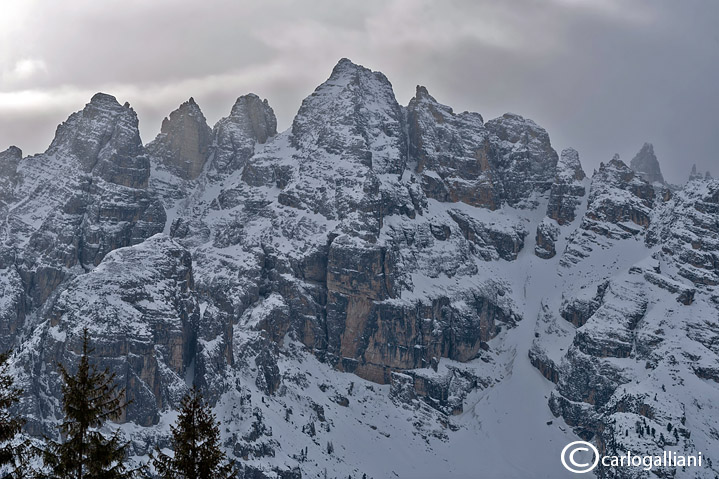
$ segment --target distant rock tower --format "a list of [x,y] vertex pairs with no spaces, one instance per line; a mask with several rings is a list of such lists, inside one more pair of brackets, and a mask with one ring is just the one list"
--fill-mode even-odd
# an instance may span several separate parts
[[665,184],[659,163],[654,152],[653,145],[650,143],[644,143],[641,149],[631,161],[629,166],[646,181],[653,184],[658,183]]

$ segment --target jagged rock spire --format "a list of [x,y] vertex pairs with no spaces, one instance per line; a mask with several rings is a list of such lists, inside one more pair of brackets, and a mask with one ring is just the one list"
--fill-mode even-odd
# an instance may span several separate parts
[[698,172],[696,164],[693,164],[692,167],[689,177],[689,181],[695,180],[704,178],[702,174]]
[[6,201],[12,198],[13,194],[13,187],[17,174],[17,168],[22,158],[22,151],[15,146],[10,146],[7,150],[0,152],[0,210],[2,207],[3,201]]
[[254,153],[254,148],[257,143],[263,144],[277,134],[277,121],[273,110],[266,99],[262,100],[256,95],[251,93],[239,97],[234,104],[228,117],[223,118],[214,126],[213,133],[217,147],[212,167],[215,172],[230,172],[242,168]]
[[645,143],[640,150],[630,162],[630,167],[644,179],[650,183],[659,183],[664,184],[665,182],[661,171],[660,166],[651,143]]
[[230,114],[230,118],[234,119],[236,124],[241,124],[246,134],[255,140],[259,143],[265,143],[267,139],[277,134],[277,121],[274,113],[267,100],[263,100],[255,94],[249,93],[238,98],[233,106]]
[[568,175],[575,180],[579,181],[583,180],[586,176],[581,164],[578,151],[573,148],[567,148],[562,150],[560,158],[557,164],[557,173],[558,177],[566,176]]
[[15,146],[11,146],[5,150],[0,152],[0,169],[4,164],[18,161],[22,158],[22,150]]
[[184,179],[193,179],[198,177],[202,170],[209,155],[212,142],[212,132],[200,108],[191,96],[188,101],[183,103],[167,117],[162,122],[161,132],[147,148],[151,155],[160,160],[173,173]]
[[586,193],[585,185],[581,182],[586,178],[579,159],[579,154],[573,147],[562,150],[560,158],[557,164],[557,172],[555,180],[550,191],[550,197],[547,209],[547,216],[556,221],[559,225],[570,223],[575,220],[575,211]]

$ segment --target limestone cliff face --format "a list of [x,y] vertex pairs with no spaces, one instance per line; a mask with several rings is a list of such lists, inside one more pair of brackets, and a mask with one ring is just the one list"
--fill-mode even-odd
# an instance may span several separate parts
[[33,420],[30,426],[33,430],[49,432],[42,427],[55,415],[54,405],[60,400],[60,377],[55,372],[47,378],[35,376],[33,372],[41,369],[54,372],[59,361],[71,369],[76,365],[78,352],[82,349],[83,328],[88,328],[95,356],[100,359],[100,367],[108,367],[117,374],[119,385],[126,389],[127,399],[132,400],[122,420],[148,427],[159,420],[159,412],[170,407],[177,407],[182,396],[186,391],[186,369],[194,359],[199,309],[195,292],[191,257],[189,252],[168,238],[157,235],[136,246],[118,249],[109,254],[93,272],[74,278],[53,303],[46,316],[47,320],[36,328],[31,340],[37,349],[24,352],[22,371],[34,391],[41,391],[39,399],[25,402],[26,412]]
[[659,216],[660,221],[653,225],[648,234],[647,241],[650,245],[663,245],[663,251],[676,258],[679,264],[679,275],[698,285],[719,285],[719,225],[716,221],[716,216],[719,211],[719,181],[711,178],[697,178],[691,181],[670,200],[662,205]]
[[[7,204],[11,202],[13,198],[13,190],[17,180],[17,169],[22,157],[22,151],[16,147],[12,146],[0,153],[0,208],[7,207]],[[3,219],[7,213],[4,211]]]
[[545,259],[552,259],[556,254],[556,242],[560,235],[560,230],[556,223],[549,218],[545,218],[537,227],[535,242],[535,254],[539,257]]
[[[5,241],[0,248],[0,303],[0,346],[1,350],[8,350],[17,333],[18,329],[24,322],[26,310],[24,289],[15,262],[15,249]],[[22,158],[22,151],[16,147],[11,147],[0,153],[0,238],[7,238],[9,234],[8,216],[15,197],[14,189],[18,181],[17,168]]]
[[579,153],[575,150],[571,148],[562,151],[560,159],[557,165],[557,173],[551,188],[547,212],[547,216],[555,221],[560,225],[567,224],[573,222],[576,216],[576,211],[586,193],[586,189],[583,182],[586,177],[579,160]]
[[571,224],[576,219],[576,212],[586,196],[585,175],[580,163],[578,152],[571,147],[562,151],[560,159],[557,165],[556,175],[551,187],[547,209],[547,217],[537,226],[535,254],[544,259],[550,259],[556,255],[556,248],[555,244],[560,234],[559,226]]
[[[632,223],[643,228],[648,228],[650,221],[650,212],[654,202],[654,191],[650,184],[643,180],[624,164],[616,155],[609,163],[601,165],[599,170],[592,181],[592,187],[590,191],[588,212],[585,217],[587,221],[583,226],[601,234],[621,236],[631,234],[635,231],[628,223]],[[616,225],[626,232],[614,231],[604,228],[601,223]]]
[[545,192],[550,189],[555,176],[558,157],[556,151],[552,148],[548,133],[541,127],[531,120],[512,113],[507,113],[501,117],[488,121],[486,127],[498,140],[493,141],[495,154],[492,165],[503,186],[502,191],[502,196],[506,203],[512,206],[535,206],[529,198],[532,192]]
[[177,176],[185,180],[193,180],[200,175],[209,156],[212,143],[212,132],[203,114],[193,98],[191,98],[163,120],[160,134],[154,141],[147,146],[148,154],[157,159]]
[[467,112],[455,114],[452,109],[439,103],[430,95],[425,87],[418,86],[415,97],[411,100],[407,109],[410,154],[412,159],[416,161],[415,169],[421,176],[422,189],[428,197],[443,201],[461,201],[472,205],[496,209],[501,205],[501,189],[499,184],[495,185],[495,173],[490,164],[491,150],[490,135],[484,125],[481,115]]
[[455,114],[451,108],[436,101],[424,87],[418,86],[415,97],[410,101],[407,111],[410,159],[415,162],[414,168],[420,176],[423,190],[428,197],[445,202],[461,202],[494,210],[505,204],[516,206],[528,206],[531,193],[547,191],[551,186],[557,162],[557,153],[553,150],[547,132],[533,122],[518,115],[506,114],[485,124],[481,115],[467,112]]
[[520,318],[502,298],[506,291],[498,284],[489,284],[456,294],[467,304],[466,308],[456,307],[457,298],[439,297],[430,301],[400,302],[391,300],[398,288],[394,283],[396,274],[391,256],[384,247],[367,247],[339,236],[332,244],[328,260],[326,321],[327,327],[327,352],[340,368],[379,383],[389,383],[392,371],[428,367],[434,358],[447,358],[459,361],[467,361],[480,355],[482,344],[495,336],[500,324],[512,326]]

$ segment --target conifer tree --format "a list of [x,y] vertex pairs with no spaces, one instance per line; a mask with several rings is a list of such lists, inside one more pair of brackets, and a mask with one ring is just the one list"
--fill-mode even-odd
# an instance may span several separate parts
[[234,464],[227,460],[226,456],[220,447],[220,440],[219,427],[214,416],[209,407],[205,404],[199,391],[193,387],[189,393],[182,399],[180,414],[175,425],[171,427],[172,434],[171,447],[175,454],[171,457],[161,452],[158,447],[153,458],[153,464],[161,479],[226,479],[236,476]]
[[13,405],[19,402],[22,390],[14,386],[14,380],[8,371],[9,367],[8,360],[11,352],[0,354],[0,469],[2,477],[15,478],[23,476],[23,468],[27,458],[25,454],[28,448],[26,443],[16,444],[12,442],[20,432],[25,421],[13,415],[10,409]]
[[60,426],[61,442],[49,441],[48,447],[43,453],[44,464],[51,472],[43,477],[62,479],[125,479],[135,477],[139,470],[128,470],[124,463],[127,445],[120,440],[119,431],[108,438],[99,430],[110,420],[119,419],[128,403],[123,401],[124,389],[119,389],[115,383],[115,374],[106,369],[101,371],[95,365],[90,363],[89,356],[93,351],[89,346],[88,330],[84,330],[82,355],[76,373],[71,375],[63,365],[58,364],[64,383],[62,387],[64,420]]

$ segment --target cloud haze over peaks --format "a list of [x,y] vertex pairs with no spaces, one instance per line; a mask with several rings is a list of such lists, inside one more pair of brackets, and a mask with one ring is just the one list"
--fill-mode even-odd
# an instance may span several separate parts
[[227,114],[237,97],[250,91],[268,99],[278,116],[280,130],[288,127],[303,98],[328,76],[337,59],[345,57],[388,75],[400,103],[407,104],[417,83],[426,85],[434,97],[458,111],[479,111],[487,120],[510,110],[533,119],[547,129],[557,150],[570,146],[577,149],[588,172],[618,151],[627,163],[645,141],[652,142],[668,182],[684,182],[692,163],[719,174],[714,138],[719,126],[719,95],[719,38],[713,23],[719,16],[719,3],[709,0],[682,2],[666,0],[627,1],[613,0],[468,0],[446,1],[403,0],[358,2],[275,0],[259,2],[219,0],[200,2],[185,0],[125,0],[52,2],[45,0],[5,0],[0,8],[0,150],[16,143],[27,155],[46,149],[57,125],[101,90],[131,103],[140,117],[143,141],[148,142],[158,133],[162,118],[192,95],[197,100],[211,124]]

